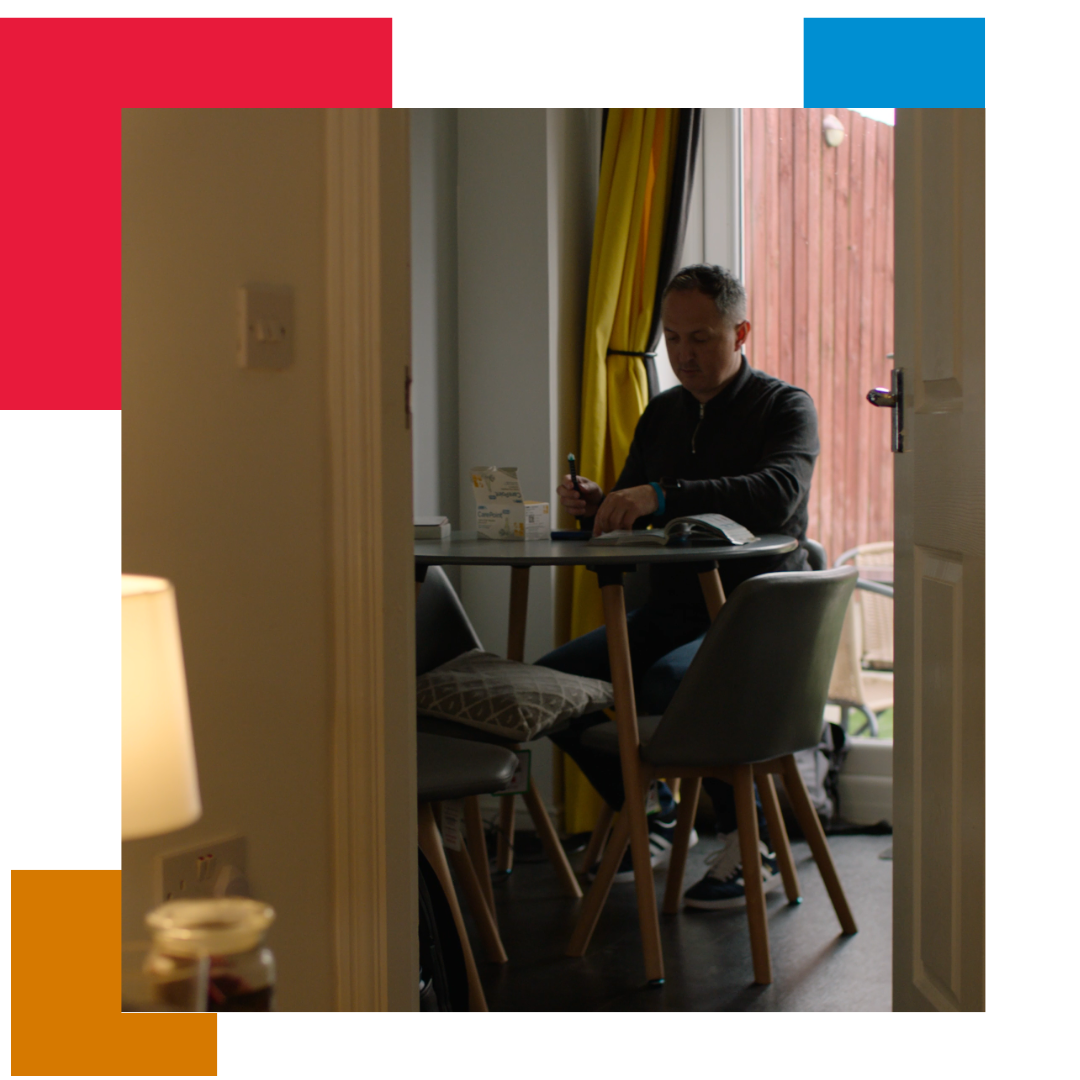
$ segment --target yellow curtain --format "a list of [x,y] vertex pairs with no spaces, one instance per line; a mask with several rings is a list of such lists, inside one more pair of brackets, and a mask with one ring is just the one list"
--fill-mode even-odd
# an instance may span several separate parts
[[[589,283],[583,368],[580,472],[609,491],[623,468],[635,427],[648,401],[646,371],[641,357],[608,354],[609,349],[644,353],[652,316],[664,225],[674,163],[679,113],[678,109],[610,109],[605,134]],[[564,774],[565,827],[570,834],[592,830],[601,805],[600,797],[568,757]],[[595,575],[581,566],[574,569],[571,634],[574,638],[603,624],[601,598]]]

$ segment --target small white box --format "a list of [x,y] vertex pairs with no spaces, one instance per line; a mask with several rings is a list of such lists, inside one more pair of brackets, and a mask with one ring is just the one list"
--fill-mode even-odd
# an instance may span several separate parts
[[550,506],[548,502],[531,501],[525,500],[524,505],[524,537],[525,541],[534,540],[545,540],[549,538],[550,532]]

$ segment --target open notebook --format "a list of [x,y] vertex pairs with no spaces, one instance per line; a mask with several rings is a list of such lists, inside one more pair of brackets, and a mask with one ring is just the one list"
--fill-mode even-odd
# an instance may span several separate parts
[[647,544],[677,546],[696,543],[742,545],[759,539],[742,525],[721,514],[701,514],[680,517],[668,522],[663,529],[641,530],[616,530],[592,537],[588,543],[599,545]]

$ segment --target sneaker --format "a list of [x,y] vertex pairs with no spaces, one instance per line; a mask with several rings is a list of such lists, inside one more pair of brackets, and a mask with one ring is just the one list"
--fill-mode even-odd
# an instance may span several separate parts
[[[674,817],[669,820],[661,820],[658,814],[649,818],[650,861],[653,868],[666,866],[670,861],[676,824]],[[634,875],[631,850],[628,846],[618,869],[613,879],[613,883],[626,883],[634,881]],[[689,842],[689,847],[695,846],[699,839],[697,831],[692,829]],[[600,867],[598,863],[589,871],[588,878],[594,880]]]
[[[742,874],[741,855],[737,831],[726,835],[724,846],[705,858],[709,869],[703,878],[683,895],[686,907],[715,910],[745,906],[745,884]],[[769,892],[782,882],[777,859],[768,850],[764,842],[759,842],[762,859],[762,874],[764,891]]]

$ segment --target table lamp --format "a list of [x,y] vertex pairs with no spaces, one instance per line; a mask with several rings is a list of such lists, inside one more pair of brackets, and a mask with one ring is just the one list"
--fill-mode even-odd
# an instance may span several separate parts
[[139,839],[173,831],[194,822],[202,815],[174,587],[162,578],[122,574],[122,840]]

